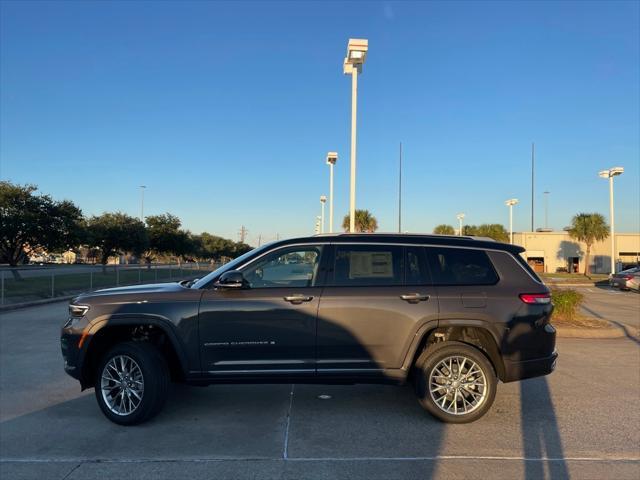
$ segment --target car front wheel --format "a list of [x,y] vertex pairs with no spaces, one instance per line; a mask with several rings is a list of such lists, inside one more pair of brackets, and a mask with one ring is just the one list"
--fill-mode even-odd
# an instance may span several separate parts
[[125,342],[116,345],[104,356],[98,369],[95,387],[96,398],[101,409],[107,418],[115,423],[122,425],[132,425],[141,423],[155,416],[161,409],[167,397],[169,378],[169,374],[165,359],[153,345],[143,342]]
[[460,342],[443,342],[428,347],[421,355],[416,363],[416,389],[420,404],[435,417],[444,422],[451,423],[466,423],[474,421],[483,416],[490,408],[495,398],[497,379],[492,365],[481,351],[474,347]]

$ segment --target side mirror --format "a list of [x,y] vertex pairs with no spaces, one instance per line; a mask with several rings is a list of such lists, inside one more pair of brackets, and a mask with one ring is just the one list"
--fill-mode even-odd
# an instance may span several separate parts
[[247,287],[248,283],[244,278],[243,274],[239,271],[235,270],[231,270],[222,274],[219,278],[214,285],[217,288],[221,288],[226,289],[228,288],[235,289]]

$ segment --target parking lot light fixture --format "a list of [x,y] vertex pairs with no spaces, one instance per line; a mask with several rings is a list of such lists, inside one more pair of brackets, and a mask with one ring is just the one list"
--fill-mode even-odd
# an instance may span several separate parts
[[599,176],[602,178],[609,179],[610,201],[610,226],[611,248],[611,257],[610,268],[611,274],[615,274],[615,238],[614,215],[614,203],[613,182],[613,178],[624,173],[624,167],[613,167],[599,172]]
[[464,213],[460,213],[455,217],[458,219],[459,223],[459,231],[458,235],[461,236],[462,236],[463,224],[463,219],[465,218],[465,214]]
[[504,202],[509,208],[509,228],[510,244],[513,244],[513,206],[517,204],[518,204],[518,199],[510,199]]
[[320,196],[321,208],[321,216],[320,233],[325,233],[325,205],[327,198],[325,195],[321,195],[323,196]]
[[327,152],[326,162],[329,166],[330,171],[329,194],[329,233],[333,233],[333,196],[334,170],[334,166],[337,162],[338,156],[337,152]]
[[351,128],[351,150],[350,154],[351,158],[350,173],[350,189],[349,230],[351,233],[355,232],[355,208],[356,168],[356,136],[357,114],[357,87],[358,75],[361,71],[367,55],[368,49],[368,40],[364,39],[349,39],[347,50],[347,54],[344,60],[343,67],[344,75],[352,75],[352,105]]

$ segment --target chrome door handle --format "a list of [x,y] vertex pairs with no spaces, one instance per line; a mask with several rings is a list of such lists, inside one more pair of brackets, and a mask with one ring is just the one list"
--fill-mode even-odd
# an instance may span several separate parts
[[314,296],[310,296],[302,295],[299,294],[297,295],[284,296],[284,300],[293,304],[300,304],[304,302],[308,302],[312,300]]
[[416,293],[412,293],[414,294],[406,294],[400,295],[400,298],[410,303],[416,303],[429,300],[430,296]]

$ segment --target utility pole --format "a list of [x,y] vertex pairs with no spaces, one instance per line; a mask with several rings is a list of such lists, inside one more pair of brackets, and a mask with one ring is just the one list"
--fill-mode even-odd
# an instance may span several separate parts
[[531,152],[531,232],[534,232],[534,182],[535,160],[535,145],[532,141]]
[[258,236],[258,247],[261,246],[262,235],[260,233]]
[[244,227],[246,226],[242,225],[239,231],[239,236],[241,244],[242,243],[244,243],[248,233],[248,230]]
[[402,233],[401,215],[402,211],[402,142],[400,142],[399,147],[399,179],[398,202],[398,233]]

